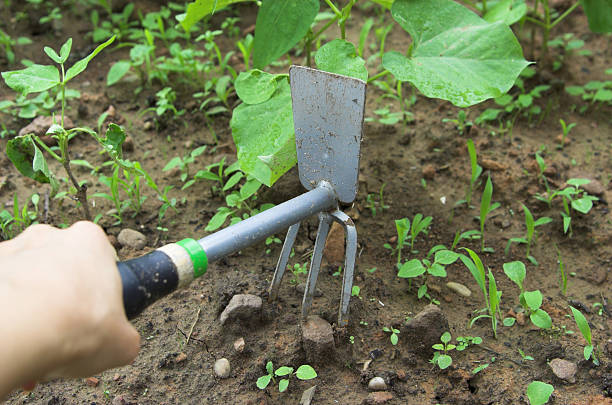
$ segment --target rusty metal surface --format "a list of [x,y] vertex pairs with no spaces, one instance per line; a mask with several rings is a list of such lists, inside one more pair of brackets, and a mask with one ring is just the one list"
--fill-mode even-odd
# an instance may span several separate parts
[[366,83],[358,79],[320,71],[306,67],[292,66],[290,72],[297,156],[300,180],[306,189],[312,190],[322,181],[330,182],[339,200],[345,203],[352,202],[356,196],[358,183],[358,173],[365,103]]

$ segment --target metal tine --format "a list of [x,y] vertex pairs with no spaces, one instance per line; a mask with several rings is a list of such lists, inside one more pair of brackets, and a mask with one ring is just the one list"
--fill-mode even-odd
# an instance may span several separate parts
[[342,211],[337,210],[331,214],[335,221],[342,225],[344,229],[346,242],[345,257],[343,277],[343,285],[341,294],[338,318],[338,326],[343,327],[347,326],[348,322],[348,314],[350,301],[352,290],[357,248],[357,235],[356,228],[351,218]]
[[315,242],[314,250],[312,256],[311,263],[302,303],[302,317],[305,318],[308,314],[310,310],[316,286],[317,279],[321,264],[325,244],[330,228],[332,220],[332,216],[326,212],[319,213],[319,225]]
[[298,223],[291,225],[288,230],[279,258],[271,284],[269,288],[269,302],[277,299],[279,288],[286,269],[290,254],[300,227],[300,221]]

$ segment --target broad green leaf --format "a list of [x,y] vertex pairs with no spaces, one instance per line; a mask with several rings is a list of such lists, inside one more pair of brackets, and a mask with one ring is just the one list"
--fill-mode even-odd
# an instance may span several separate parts
[[235,108],[230,124],[234,141],[237,147],[237,155],[242,171],[252,176],[264,184],[270,186],[297,162],[295,144],[290,87],[286,80],[279,81],[279,87],[272,97],[265,102],[253,105],[244,103]]
[[453,263],[459,258],[459,254],[449,250],[440,250],[435,253],[435,262],[444,265],[448,265]]
[[399,339],[397,334],[393,333],[390,337],[390,341],[392,344],[393,345],[397,345]]
[[263,68],[287,52],[304,37],[310,28],[319,10],[319,0],[263,0],[256,19],[253,55],[253,66],[257,68]]
[[248,0],[197,0],[188,4],[184,17],[180,18],[177,16],[183,29],[188,32],[196,23],[206,16],[213,13],[234,3],[242,2]]
[[612,32],[612,0],[581,0],[581,3],[587,16],[590,30],[596,33],[601,33]]
[[591,345],[586,345],[583,350],[583,354],[586,361],[587,360],[591,357],[594,350],[594,347]]
[[122,159],[122,145],[126,138],[127,137],[123,128],[116,124],[110,123],[105,135],[101,142],[107,153],[115,158]]
[[277,75],[265,72],[258,69],[252,69],[248,71],[240,73],[234,84],[237,94],[242,101],[247,104],[258,104],[269,100],[279,87],[280,79],[286,78],[286,75]]
[[577,199],[572,201],[571,204],[572,208],[584,214],[587,214],[591,209],[593,205],[593,201],[592,199],[587,197],[582,197],[584,198]]
[[390,9],[394,1],[395,0],[372,0],[373,3],[376,3],[388,9]]
[[205,228],[205,232],[210,232],[215,230],[221,227],[227,218],[232,212],[225,207],[220,207],[226,209],[224,210],[219,209],[216,214],[212,217]]
[[596,93],[593,98],[594,101],[598,101],[605,102],[612,101],[612,91],[607,89],[601,89],[596,92]]
[[228,179],[223,187],[223,191],[226,191],[230,189],[240,181],[243,177],[243,173],[239,171],[235,173]]
[[525,291],[523,295],[524,298],[527,305],[532,311],[537,311],[535,310],[539,309],[542,304],[542,295],[540,291],[538,290],[534,290],[536,291]]
[[26,135],[15,137],[7,142],[6,152],[8,157],[19,172],[23,175],[41,183],[50,183],[53,176],[49,170],[42,153],[35,144],[31,136]]
[[445,277],[447,276],[447,272],[446,272],[444,267],[437,263],[435,263],[428,269],[428,273],[436,277]]
[[60,82],[60,75],[58,70],[55,66],[34,64],[24,69],[15,71],[2,72],[1,74],[7,85],[12,89],[25,95],[32,93],[41,92],[57,86]]
[[549,329],[552,325],[552,321],[548,313],[541,309],[537,309],[535,312],[531,313],[530,318],[533,324],[542,329]]
[[527,12],[527,6],[524,0],[501,0],[492,7],[488,9],[486,14],[482,18],[490,23],[500,21],[509,26],[517,22],[523,18]]
[[579,328],[583,336],[588,344],[591,345],[592,336],[591,335],[591,330],[588,322],[582,313],[574,307],[570,306],[570,308],[573,314],[575,321]]
[[398,272],[397,276],[401,278],[413,278],[421,275],[425,273],[426,269],[422,264],[420,260],[416,259],[411,259],[413,260],[403,263]]
[[343,39],[335,39],[321,47],[315,54],[315,59],[318,69],[329,72],[357,78],[366,81],[368,77],[368,72],[365,66],[365,62],[357,53],[353,44]]
[[530,405],[542,405],[547,403],[555,388],[551,385],[543,382],[538,381],[534,381],[529,384],[526,391],[529,401]]
[[441,337],[440,340],[444,343],[449,343],[451,339],[451,336],[449,332],[444,332]]
[[297,369],[296,373],[296,377],[301,380],[309,380],[317,377],[317,374],[313,367],[309,365],[302,365]]
[[524,60],[520,45],[508,26],[500,22],[490,24],[465,7],[451,0],[396,0],[391,7],[393,18],[411,35],[413,42],[412,56],[408,58],[399,52],[386,52],[383,57],[383,66],[393,74],[398,80],[412,82],[425,96],[445,99],[460,107],[466,107],[494,97],[499,97],[511,88],[519,74],[529,63]]
[[516,321],[516,319],[512,317],[508,317],[503,319],[503,325],[507,327],[510,327],[514,325]]
[[270,374],[267,375],[259,377],[256,383],[257,387],[260,389],[264,389],[268,386],[270,381],[272,377]]
[[282,366],[275,371],[275,375],[278,376],[285,376],[290,374],[293,372],[293,368],[285,366]]
[[568,180],[567,179],[567,184],[571,185],[572,186],[579,187],[583,185],[589,184],[591,181],[590,179],[582,178],[572,178]]
[[518,285],[520,290],[523,291],[523,282],[526,276],[526,269],[524,264],[520,261],[512,261],[514,262],[504,263],[503,268],[504,272],[514,283]]
[[182,159],[178,156],[173,158],[163,167],[162,171],[167,171],[172,169],[178,166],[182,163]]
[[449,355],[443,354],[438,357],[438,364],[439,368],[443,370],[449,367],[452,363],[452,359]]
[[281,379],[279,382],[279,392],[283,392],[287,390],[289,384],[289,380],[287,379]]
[[118,61],[112,65],[108,72],[107,77],[107,86],[111,86],[116,83],[130,70],[131,64],[129,61]]
[[67,70],[64,81],[66,82],[70,80],[79,74],[86,69],[89,62],[100,52],[109,45],[116,39],[114,35],[105,42],[97,46],[95,50],[86,57],[82,59],[77,62]]

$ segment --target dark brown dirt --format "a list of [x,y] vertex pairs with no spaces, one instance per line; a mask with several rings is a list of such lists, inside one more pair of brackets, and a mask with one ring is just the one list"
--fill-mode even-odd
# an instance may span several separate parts
[[[273,404],[298,403],[303,391],[316,384],[315,404],[359,404],[368,397],[367,383],[373,375],[385,378],[393,398],[388,404],[527,404],[526,387],[533,379],[551,383],[556,387],[551,404],[609,404],[611,389],[610,359],[612,322],[609,313],[612,228],[608,204],[612,202],[611,113],[609,104],[591,107],[583,115],[575,112],[582,102],[566,95],[562,86],[609,79],[603,71],[612,66],[611,36],[591,35],[581,12],[576,12],[553,33],[571,32],[585,41],[593,56],[570,56],[558,73],[542,68],[526,87],[549,82],[553,87],[540,102],[544,112],[537,126],[518,118],[511,134],[501,134],[493,127],[479,126],[462,135],[442,118],[456,118],[458,110],[448,103],[419,96],[412,110],[415,119],[411,125],[366,123],[362,148],[359,195],[353,205],[347,208],[358,228],[359,245],[355,284],[361,287],[360,297],[352,297],[349,327],[335,330],[335,355],[314,366],[319,377],[306,383],[293,378],[287,392],[280,394],[274,386],[260,391],[254,383],[265,371],[265,362],[296,367],[307,362],[300,340],[300,295],[287,275],[282,285],[278,302],[264,302],[263,321],[252,325],[220,325],[217,318],[234,293],[255,294],[265,298],[281,245],[272,245],[269,255],[263,243],[212,264],[203,278],[153,305],[134,322],[142,337],[142,350],[132,365],[97,375],[100,384],[90,387],[84,379],[41,383],[31,393],[15,392],[7,401],[12,404],[201,403]],[[429,233],[415,242],[416,255],[404,250],[404,258],[422,257],[436,244],[452,245],[456,230],[478,229],[478,208],[453,208],[454,203],[464,197],[470,174],[466,140],[474,139],[480,162],[494,183],[493,200],[502,203],[486,222],[486,245],[496,252],[480,254],[503,292],[501,308],[503,315],[517,308],[519,290],[503,273],[502,264],[519,259],[527,264],[526,290],[540,289],[544,296],[543,308],[552,316],[553,329],[545,331],[529,326],[499,327],[496,340],[486,319],[469,328],[469,321],[484,304],[475,280],[460,262],[448,266],[448,279],[428,278],[429,292],[447,318],[452,336],[481,336],[484,344],[451,354],[454,364],[444,372],[410,351],[416,344],[399,335],[399,346],[392,346],[383,326],[399,328],[431,302],[416,297],[420,279],[411,284],[397,277],[394,259],[383,246],[395,235],[394,220],[420,213],[434,217]],[[72,85],[83,93],[80,100],[70,100],[68,114],[78,125],[95,127],[98,116],[112,105],[117,112],[112,121],[124,124],[134,144],[127,158],[140,161],[161,186],[174,185],[171,195],[179,200],[178,212],[169,211],[162,224],[168,231],[157,229],[158,202],[150,190],[142,212],[116,226],[108,215],[99,222],[114,237],[125,226],[145,233],[149,244],[142,252],[119,250],[120,259],[138,256],[164,244],[187,237],[202,237],[204,226],[223,202],[204,180],[182,193],[179,173],[160,170],[173,156],[186,154],[198,145],[209,144],[207,152],[196,160],[191,172],[225,157],[230,163],[236,158],[227,114],[215,118],[212,126],[219,140],[217,146],[191,96],[194,90],[178,86],[177,108],[186,108],[185,127],[180,120],[164,122],[152,130],[145,130],[145,122],[154,116],[140,114],[160,87],[156,84],[134,97],[130,87],[104,88],[108,65],[127,54],[122,49],[101,53]],[[559,202],[550,208],[533,197],[545,191],[538,179],[534,153],[544,148],[550,184],[560,188],[577,171],[602,184],[604,192],[589,215],[573,215],[573,237],[563,235]],[[42,45],[57,47],[72,35],[74,52],[86,54],[92,44],[83,35],[90,29],[82,9],[64,10],[64,20],[57,28],[26,24],[16,29],[9,21],[30,5],[0,10],[0,27],[11,34],[33,36],[35,44],[17,49],[17,60],[25,57],[46,64]],[[22,203],[34,191],[44,197],[48,189],[20,176],[3,153],[0,157],[0,204],[9,209],[15,192]],[[328,265],[322,269],[318,285],[324,296],[315,298],[312,312],[335,324],[342,278],[333,275],[337,268]],[[555,221],[538,229],[538,240],[531,253],[540,262],[537,268],[525,259],[525,246],[512,245],[508,256],[503,255],[508,239],[525,234],[521,203],[527,205],[536,218],[549,215]],[[582,308],[590,322],[602,364],[596,367],[582,358],[583,340],[571,316],[568,303]],[[82,217],[72,200],[51,200],[47,211],[40,208],[39,217],[54,225],[68,225]],[[303,192],[294,168],[271,189],[260,192],[258,201],[279,203]],[[73,155],[99,167],[104,161],[94,140],[80,135],[71,142]],[[299,232],[293,263],[308,261],[318,224],[311,218]],[[557,380],[546,363],[554,358],[563,358],[579,364],[575,384]],[[382,92],[372,85],[368,90],[367,116],[386,105],[397,112],[397,102],[381,98]],[[570,135],[571,143],[558,151],[559,119],[577,123]],[[366,202],[368,192],[376,196],[384,184],[384,202],[390,207],[373,215]],[[108,191],[88,169],[77,168],[76,175],[89,181],[90,194]],[[556,245],[560,251],[569,278],[567,295],[560,294]],[[214,361],[225,356],[233,367],[229,379],[217,379],[213,372]],[[396,26],[387,42],[387,49],[405,50],[407,38]],[[254,24],[255,8],[248,5],[237,8],[243,31]],[[355,41],[367,12],[356,9],[348,36]],[[473,292],[466,298],[449,291],[446,281],[461,282]],[[16,132],[29,121],[0,116],[7,128]],[[95,198],[94,215],[113,208],[107,200]],[[469,119],[474,120],[492,101],[466,110]],[[233,349],[233,342],[243,336],[246,346],[240,354]],[[138,2],[144,13],[157,8],[156,2]],[[0,85],[0,100],[14,97],[4,84]],[[364,363],[376,349],[382,353],[363,371]],[[479,207],[483,183],[474,193],[473,206]],[[479,241],[458,243],[480,252]],[[230,41],[222,41],[223,53],[236,49]],[[19,68],[0,61],[1,71]],[[604,305],[602,316],[592,307],[596,302]],[[476,375],[471,371],[485,363],[490,365]],[[219,25],[228,11],[212,20]],[[522,360],[519,349],[535,360]],[[0,139],[0,149],[5,150],[7,138]]]

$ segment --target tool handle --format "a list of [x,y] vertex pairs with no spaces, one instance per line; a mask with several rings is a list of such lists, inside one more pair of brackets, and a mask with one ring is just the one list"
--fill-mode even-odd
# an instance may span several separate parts
[[144,256],[133,259],[123,262],[118,262],[117,265],[123,286],[123,296],[124,308],[128,319],[132,319],[141,313],[144,309],[157,300],[176,290],[178,283],[178,276],[175,265],[167,255],[160,251],[156,250]]

